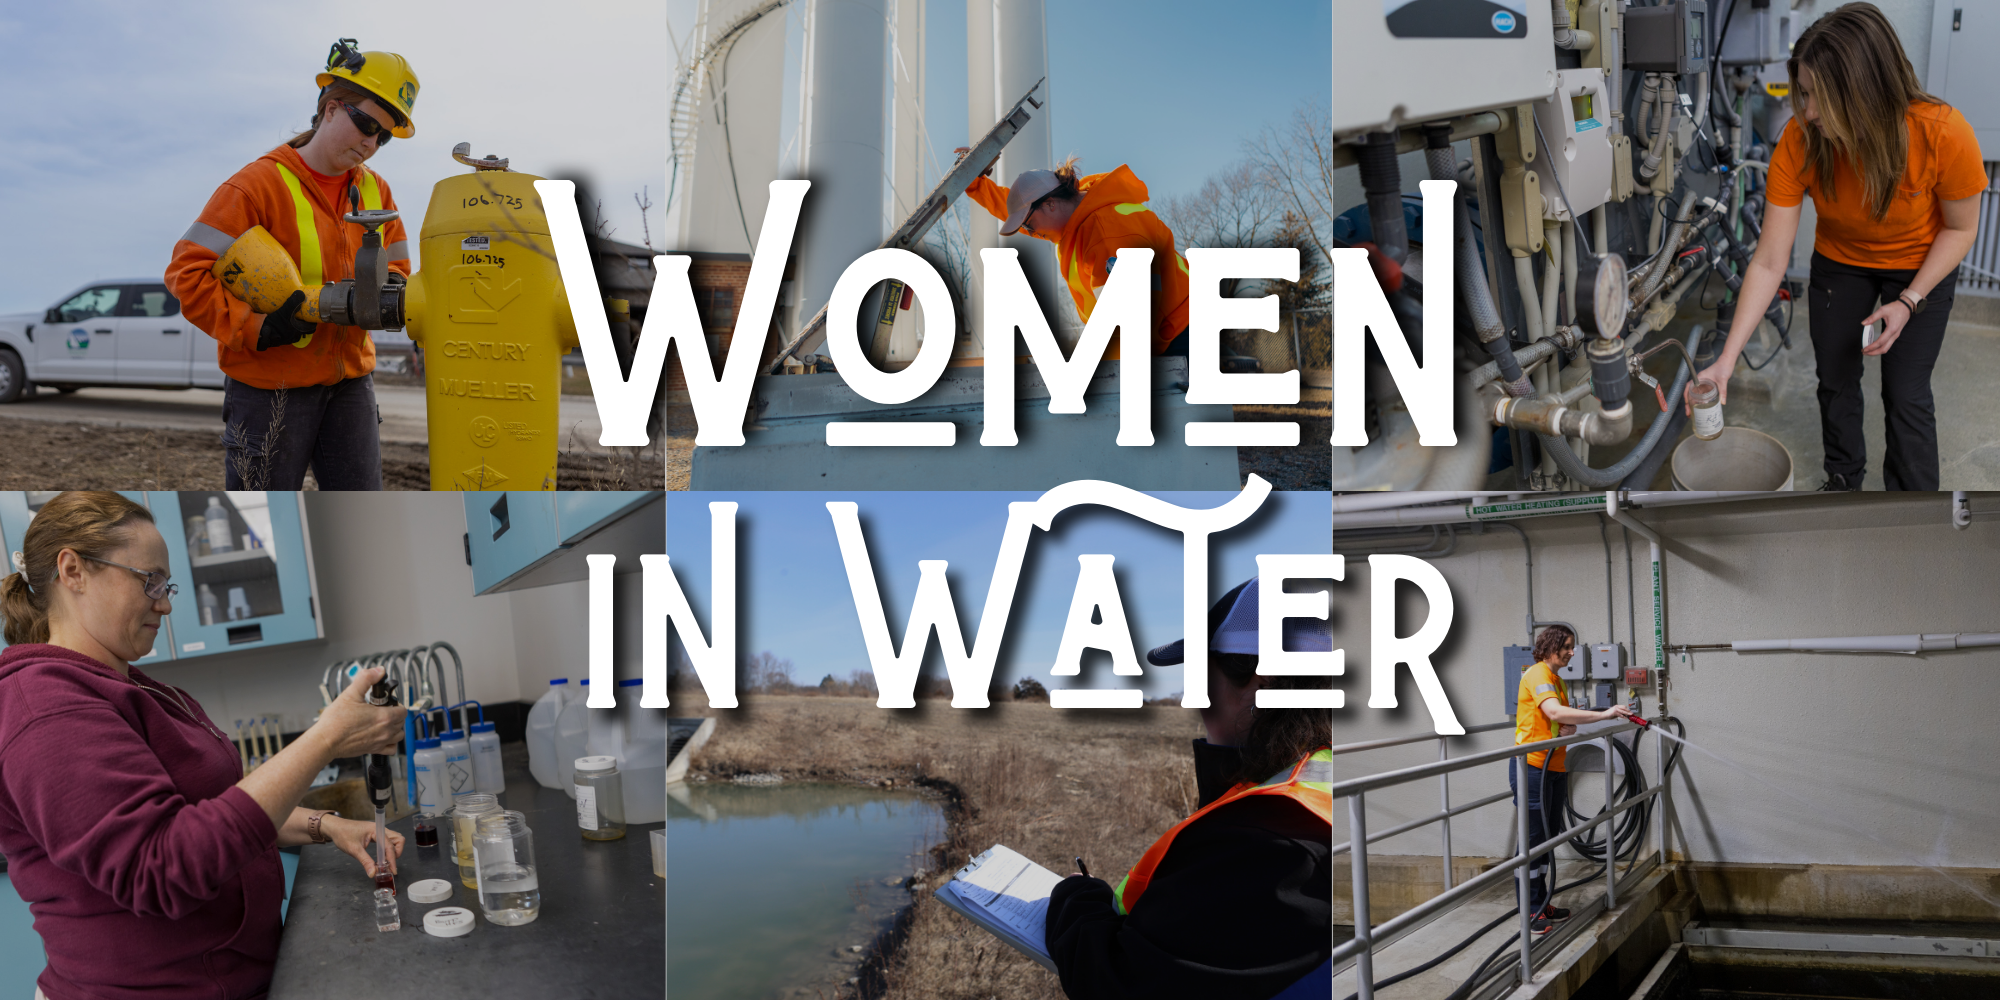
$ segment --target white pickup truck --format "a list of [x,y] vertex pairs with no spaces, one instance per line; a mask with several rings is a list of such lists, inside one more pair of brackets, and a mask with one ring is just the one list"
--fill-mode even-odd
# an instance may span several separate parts
[[47,386],[66,392],[87,386],[131,386],[153,388],[223,388],[225,379],[218,366],[216,341],[188,323],[180,313],[180,305],[159,279],[138,278],[93,282],[41,314],[0,315],[0,403],[16,402],[30,385]]

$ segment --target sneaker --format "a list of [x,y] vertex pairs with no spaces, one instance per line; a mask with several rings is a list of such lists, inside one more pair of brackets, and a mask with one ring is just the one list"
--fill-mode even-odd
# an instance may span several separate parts
[[1568,919],[1572,913],[1569,909],[1557,907],[1546,903],[1538,915],[1547,919],[1558,922]]
[[1545,917],[1539,915],[1531,919],[1530,926],[1531,933],[1537,938],[1545,936],[1555,928],[1556,922]]
[[1862,487],[1862,476],[1856,476],[1852,480],[1841,474],[1828,473],[1827,480],[1815,491],[1860,491]]

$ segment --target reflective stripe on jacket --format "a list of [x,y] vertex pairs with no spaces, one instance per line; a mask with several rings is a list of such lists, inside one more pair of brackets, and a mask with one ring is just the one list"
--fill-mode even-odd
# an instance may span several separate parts
[[1330,747],[1323,747],[1260,783],[1240,783],[1169,830],[1150,846],[1137,864],[1113,889],[1114,904],[1119,915],[1128,915],[1146,889],[1176,837],[1184,830],[1207,814],[1227,804],[1252,795],[1276,795],[1291,798],[1326,823],[1330,836],[1332,822],[1330,792],[1332,772]]
[[[230,293],[209,272],[215,261],[243,233],[260,224],[293,257],[307,286],[351,278],[363,228],[341,219],[351,208],[343,196],[340,204],[329,204],[325,190],[313,181],[296,149],[281,145],[245,167],[219,187],[176,246],[165,279],[190,322],[217,340],[219,366],[231,378],[262,389],[332,384],[373,372],[375,350],[366,330],[321,323],[314,334],[290,346],[256,351],[262,318]],[[364,208],[397,209],[390,186],[366,166],[349,171],[348,185],[360,190]],[[401,219],[381,227],[391,271],[407,276],[411,272],[409,245]]]
[[[1148,188],[1123,164],[1108,173],[1089,175],[1077,179],[1082,199],[1061,232],[1052,237],[1036,233],[1030,234],[1057,244],[1058,265],[1081,318],[1087,322],[1122,249],[1152,248],[1152,286],[1153,351],[1158,354],[1188,326],[1188,273],[1185,259],[1177,252],[1173,232],[1147,207]],[[1009,189],[981,176],[967,188],[967,194],[998,218],[1006,219]],[[1115,341],[1109,357],[1117,357]]]

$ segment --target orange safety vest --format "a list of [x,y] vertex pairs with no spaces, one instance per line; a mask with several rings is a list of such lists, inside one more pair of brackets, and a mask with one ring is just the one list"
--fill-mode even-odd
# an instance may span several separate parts
[[1320,748],[1259,784],[1239,783],[1217,799],[1174,826],[1149,847],[1137,864],[1114,888],[1114,902],[1119,915],[1129,915],[1177,836],[1190,825],[1209,813],[1227,804],[1252,795],[1276,795],[1288,797],[1302,805],[1327,824],[1330,836],[1332,823],[1330,790],[1332,773],[1330,745]]

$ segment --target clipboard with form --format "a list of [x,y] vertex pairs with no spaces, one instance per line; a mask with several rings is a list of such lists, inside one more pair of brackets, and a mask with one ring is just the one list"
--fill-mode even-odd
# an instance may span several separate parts
[[1062,879],[1057,874],[1000,844],[975,857],[935,891],[934,897],[1053,972],[1057,971],[1046,947],[1046,921],[1051,891]]

